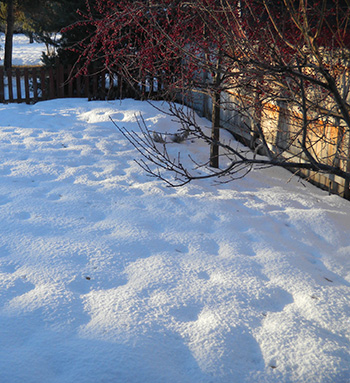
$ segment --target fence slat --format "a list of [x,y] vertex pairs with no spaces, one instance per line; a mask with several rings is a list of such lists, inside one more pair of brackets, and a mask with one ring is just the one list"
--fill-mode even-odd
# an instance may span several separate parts
[[33,89],[34,98],[34,102],[37,102],[38,98],[38,90],[37,77],[37,73],[36,68],[33,68],[32,73]]
[[118,98],[122,99],[124,95],[123,89],[124,81],[122,77],[118,74],[117,76],[118,86]]
[[64,76],[63,65],[61,64],[58,65],[57,76],[57,93],[59,98],[63,98],[64,96]]
[[112,93],[113,91],[113,84],[114,78],[113,80],[113,75],[110,71],[109,76],[109,87],[108,92],[107,99],[112,99],[113,97]]
[[[81,75],[78,75],[76,78],[76,97],[81,97]],[[78,70],[79,72],[79,67]]]
[[106,71],[104,70],[103,72],[102,70],[101,77],[102,75],[101,80],[101,97],[104,101],[106,97],[105,90],[106,92]]
[[7,70],[8,85],[9,101],[9,102],[13,102],[14,100],[13,95],[13,91],[12,74],[12,70],[10,69]]
[[20,103],[22,102],[21,85],[21,75],[19,67],[18,69],[17,67],[15,72],[16,74],[16,86],[17,98],[17,102]]
[[72,65],[69,65],[67,71],[68,87],[68,97],[71,98],[73,97],[73,78],[71,74],[72,69]]
[[29,84],[29,73],[28,68],[25,68],[24,71],[24,77],[25,95],[25,101],[28,105],[30,103],[30,99]]
[[3,68],[0,68],[0,102],[3,103],[4,101],[4,95],[5,97],[4,90],[4,72]]
[[60,72],[59,74],[60,70],[60,66],[56,61],[55,81],[56,83],[56,95],[59,99],[60,97]]
[[84,93],[85,97],[89,99],[90,100],[89,83],[89,79],[88,75],[85,75],[84,78]]
[[51,67],[49,70],[49,97],[50,99],[54,99],[56,94],[55,90],[55,84],[53,68]]
[[93,97],[97,97],[98,91],[98,73],[93,73],[93,81],[92,79],[93,83],[93,94],[92,92]]
[[42,68],[40,69],[40,73],[41,91],[41,99],[43,100],[47,100],[47,96],[46,81],[46,72],[44,68]]

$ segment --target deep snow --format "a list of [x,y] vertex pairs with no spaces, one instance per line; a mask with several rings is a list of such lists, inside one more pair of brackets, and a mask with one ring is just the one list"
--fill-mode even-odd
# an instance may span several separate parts
[[[146,176],[133,160],[138,155],[109,121],[109,116],[128,129],[136,129],[135,113],[142,112],[149,128],[170,129],[174,123],[146,103],[132,100],[105,102],[67,99],[43,102],[33,105],[1,105],[0,110],[0,242],[1,324],[0,381],[6,383],[73,382],[348,382],[350,376],[349,309],[350,273],[349,202],[302,183],[285,171],[277,169],[254,171],[245,178],[226,185],[214,186],[209,182],[197,182],[178,189],[168,188],[161,182]],[[206,154],[207,148],[188,143],[171,145],[172,150],[181,149]]]
[[[0,105],[0,383],[187,383],[275,383],[294,382],[341,383],[350,382],[350,202],[320,190],[279,169],[250,172],[244,179],[216,187],[209,181],[195,182],[178,189],[167,188],[162,182],[148,177],[134,161],[139,155],[121,135],[109,119],[110,115],[120,126],[137,130],[135,115],[142,113],[150,129],[170,131],[177,127],[175,123],[145,102],[129,100],[106,102],[66,99],[27,105]],[[181,144],[169,144],[169,150],[174,154],[180,149],[205,159],[209,155],[206,147],[188,142]]]

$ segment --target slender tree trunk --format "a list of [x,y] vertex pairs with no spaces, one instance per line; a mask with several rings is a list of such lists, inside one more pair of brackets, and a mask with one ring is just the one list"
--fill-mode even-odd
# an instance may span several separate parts
[[219,147],[218,143],[220,138],[220,112],[221,108],[220,103],[220,94],[216,89],[212,101],[212,129],[211,138],[212,140],[210,148],[210,166],[214,168],[219,168]]
[[13,0],[7,0],[7,19],[6,23],[5,40],[5,51],[4,64],[5,70],[13,68],[12,67],[12,55],[13,43],[14,21],[13,4]]
[[216,71],[214,79],[214,93],[212,97],[212,127],[211,138],[212,140],[210,148],[210,167],[219,168],[219,145],[218,145],[220,138],[220,122],[221,100],[221,94],[220,90],[221,76],[220,70],[221,64],[221,53],[220,51],[217,60]]

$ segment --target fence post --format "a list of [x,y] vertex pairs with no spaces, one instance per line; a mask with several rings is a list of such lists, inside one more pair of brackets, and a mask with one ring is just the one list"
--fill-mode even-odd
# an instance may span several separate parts
[[46,79],[46,72],[44,68],[41,68],[40,71],[41,90],[41,98],[42,100],[46,100],[47,98]]
[[109,73],[109,88],[108,90],[107,99],[112,99],[112,93],[114,85],[114,78],[112,73],[110,71]]
[[92,73],[93,79],[93,89],[92,98],[97,96],[98,90],[98,73],[94,71],[93,75]]
[[37,77],[37,73],[36,68],[33,68],[32,71],[33,88],[34,100],[34,102],[37,102],[38,100],[38,94]]
[[9,98],[9,102],[13,102],[14,100],[13,96],[13,92],[12,75],[12,70],[10,69],[7,70],[8,86]]
[[89,83],[89,77],[87,73],[84,77],[84,88],[85,86],[84,92],[84,96],[90,100]]
[[25,68],[24,71],[25,95],[25,101],[28,105],[30,103],[30,99],[29,84],[29,77],[28,68]]
[[56,95],[55,88],[54,74],[53,69],[51,66],[49,69],[49,97],[50,99],[54,99]]
[[101,74],[102,78],[101,76],[101,97],[104,101],[106,97],[106,70],[103,70]]
[[22,102],[21,85],[21,75],[20,70],[18,67],[15,72],[16,74],[16,83],[17,99],[17,103],[21,103]]
[[73,65],[69,65],[67,69],[67,73],[68,89],[68,97],[71,98],[73,97],[73,77],[71,76],[72,66]]
[[77,74],[76,81],[76,88],[77,86],[76,93],[76,97],[81,97],[81,74],[79,74],[78,76]]
[[124,94],[123,93],[123,85],[124,81],[122,77],[120,76],[122,75],[117,74],[118,83],[119,95],[118,95],[120,99],[123,99]]
[[57,64],[56,78],[57,86],[57,95],[59,98],[63,98],[64,96],[64,82],[63,65],[58,63]]

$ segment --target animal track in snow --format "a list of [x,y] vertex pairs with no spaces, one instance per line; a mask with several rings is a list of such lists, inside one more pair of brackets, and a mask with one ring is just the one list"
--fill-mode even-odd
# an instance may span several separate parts
[[185,304],[181,306],[174,308],[170,310],[170,314],[175,318],[175,320],[183,322],[193,322],[197,320],[199,315],[203,308],[203,306],[198,304]]
[[4,205],[12,201],[11,199],[6,196],[2,195],[0,195],[0,206],[3,205]]

